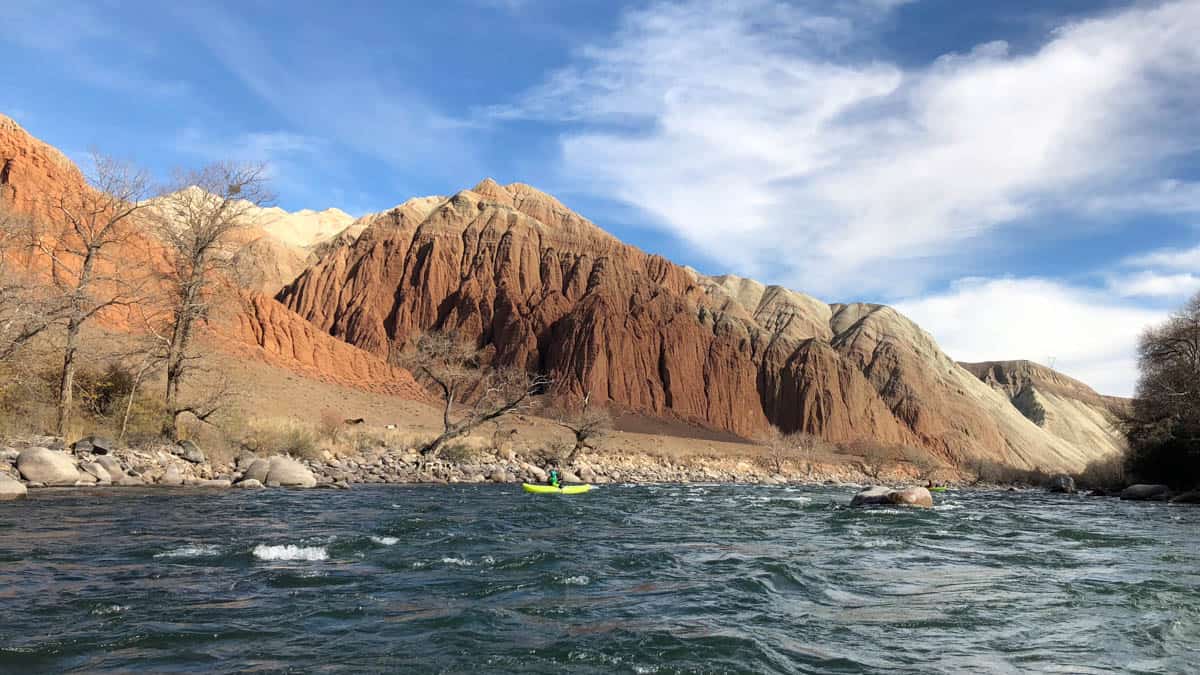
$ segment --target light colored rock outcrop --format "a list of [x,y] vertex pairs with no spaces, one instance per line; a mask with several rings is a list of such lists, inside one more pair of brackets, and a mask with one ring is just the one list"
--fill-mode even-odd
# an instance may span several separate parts
[[925,508],[933,508],[932,496],[928,489],[921,487],[910,487],[897,490],[881,486],[875,486],[861,491],[854,495],[851,501],[851,507],[877,505],[895,505]]
[[6,501],[20,499],[27,496],[27,489],[24,484],[5,475],[0,474],[0,501]]
[[237,482],[232,487],[247,489],[263,489],[264,487],[263,483],[255,479],[248,479]]
[[306,466],[291,458],[277,455],[270,458],[266,484],[277,484],[283,487],[292,487],[311,488],[317,486],[317,480],[311,471]]
[[72,457],[64,453],[38,447],[30,447],[21,451],[17,461],[17,466],[23,478],[28,481],[42,483],[48,486],[72,486],[81,478]]

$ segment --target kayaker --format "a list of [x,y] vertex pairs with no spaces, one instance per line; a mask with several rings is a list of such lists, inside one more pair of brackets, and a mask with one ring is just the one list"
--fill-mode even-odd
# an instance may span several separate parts
[[548,483],[549,485],[557,488],[561,488],[561,480],[560,475],[557,469],[550,469],[548,476]]

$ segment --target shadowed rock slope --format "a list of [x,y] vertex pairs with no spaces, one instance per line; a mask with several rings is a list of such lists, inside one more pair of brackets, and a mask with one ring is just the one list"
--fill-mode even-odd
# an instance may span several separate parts
[[449,329],[493,347],[500,362],[548,372],[563,389],[643,414],[674,417],[750,437],[772,423],[786,430],[804,430],[838,442],[870,437],[889,444],[915,446],[952,461],[988,460],[1023,468],[1076,469],[1108,450],[1062,438],[1020,414],[1007,397],[947,357],[926,332],[888,306],[857,304],[827,304],[800,293],[731,276],[708,277],[622,243],[552,197],[523,184],[500,185],[489,179],[452,197],[412,200],[390,211],[361,220],[366,229],[353,241],[331,251],[281,292],[278,299],[322,330],[379,356],[424,329]]

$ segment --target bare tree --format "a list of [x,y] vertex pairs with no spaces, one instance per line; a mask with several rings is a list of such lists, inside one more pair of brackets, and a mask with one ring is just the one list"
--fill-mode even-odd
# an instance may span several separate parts
[[82,328],[100,312],[112,306],[134,302],[139,293],[128,271],[119,272],[114,269],[110,257],[113,249],[128,241],[137,232],[133,216],[145,206],[149,182],[146,174],[125,163],[98,155],[93,155],[93,174],[88,183],[72,187],[47,199],[49,216],[32,224],[30,246],[48,263],[52,288],[63,301],[63,321],[65,329],[57,403],[56,430],[59,435],[67,434],[72,409],[75,375]]
[[168,251],[164,275],[169,315],[161,334],[165,347],[166,382],[165,401],[170,425],[167,432],[177,438],[180,414],[205,412],[206,406],[185,405],[180,402],[180,387],[198,356],[192,352],[194,335],[198,324],[210,316],[220,296],[220,284],[228,275],[235,233],[249,225],[252,214],[271,199],[266,187],[266,170],[263,164],[216,163],[193,173],[184,174],[177,179],[176,190],[157,200],[155,211],[157,230]]
[[426,333],[417,337],[406,350],[396,343],[389,358],[392,362],[409,370],[438,394],[442,401],[443,432],[420,448],[421,456],[435,457],[446,442],[467,434],[480,425],[500,418],[528,406],[532,397],[546,389],[550,383],[547,378],[516,369],[489,367],[479,350],[469,343],[444,333]]
[[1200,294],[1197,294],[1163,324],[1147,329],[1141,337],[1138,350],[1140,375],[1131,409],[1123,421],[1131,452],[1129,469],[1139,477],[1187,487],[1200,480]]
[[0,200],[0,363],[7,362],[24,346],[63,318],[69,305],[62,296],[52,292],[49,286],[37,278],[30,266],[31,241],[34,230],[32,218],[10,209]]
[[590,404],[590,391],[580,402],[560,400],[549,410],[551,419],[559,426],[568,430],[573,434],[574,442],[565,460],[567,465],[573,465],[580,454],[586,450],[595,450],[595,443],[614,427],[611,415],[604,408]]
[[895,462],[894,451],[878,441],[871,439],[860,439],[850,443],[846,449],[849,453],[860,457],[859,464],[861,472],[873,480],[878,481],[887,467]]
[[765,449],[765,457],[768,468],[775,473],[783,473],[788,462],[803,462],[807,476],[811,475],[813,458],[818,444],[817,438],[810,434],[798,431],[784,434],[778,427],[771,425],[758,439]]

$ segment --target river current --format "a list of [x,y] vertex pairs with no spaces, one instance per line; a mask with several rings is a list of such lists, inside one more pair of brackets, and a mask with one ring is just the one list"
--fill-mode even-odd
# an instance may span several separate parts
[[22,502],[0,503],[0,673],[71,672],[569,672],[684,673],[729,672],[814,673],[1186,673],[1200,670],[1200,508],[1025,492],[952,491],[935,497],[936,509],[848,508],[852,488],[660,485],[606,486],[581,496],[532,496],[515,486],[365,487],[349,491],[39,490]]

